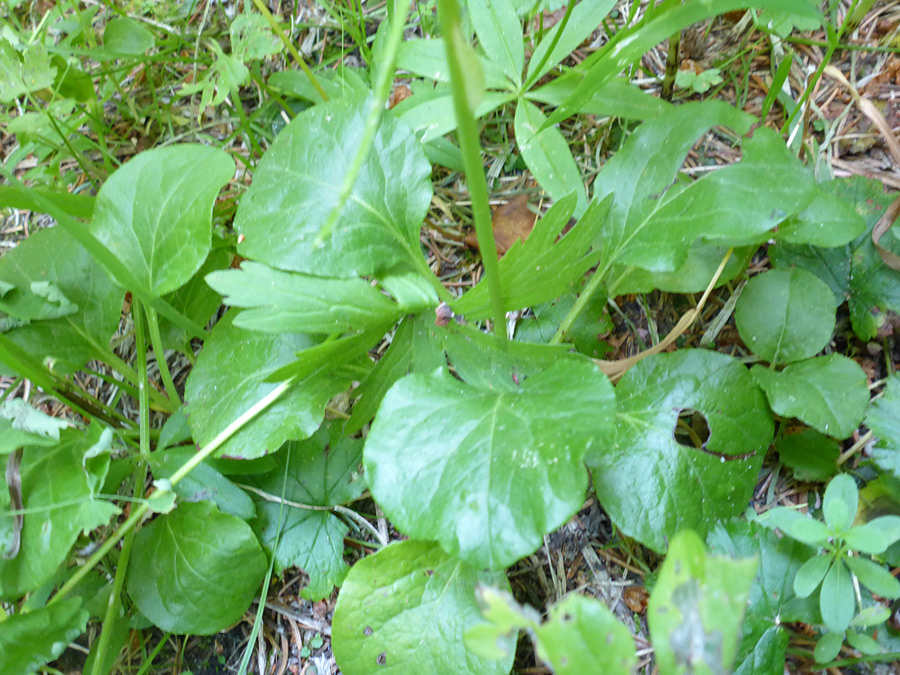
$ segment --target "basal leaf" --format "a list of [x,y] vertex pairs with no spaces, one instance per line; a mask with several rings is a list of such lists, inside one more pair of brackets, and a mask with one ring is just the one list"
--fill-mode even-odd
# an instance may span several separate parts
[[[600,202],[592,202],[578,222],[557,241],[559,234],[568,223],[577,203],[575,195],[570,195],[555,203],[536,224],[525,241],[516,241],[498,263],[502,288],[504,289],[504,309],[512,311],[551,300],[569,291],[596,262],[600,253],[591,253],[591,246],[607,215],[612,199],[608,198]],[[455,311],[470,320],[480,320],[491,316],[489,293],[486,282],[477,285],[452,305]]]
[[[87,432],[72,429],[61,431],[59,443],[54,447],[25,447],[20,467],[21,491],[25,511],[20,550],[15,558],[8,560],[0,558],[0,598],[11,600],[37,588],[50,579],[67,557],[79,534],[106,524],[119,510],[114,504],[96,498],[109,466],[108,441],[94,424]],[[0,479],[0,490],[7,492],[6,479]],[[8,519],[9,513],[0,513],[0,517]]]
[[420,264],[419,231],[432,195],[430,164],[410,129],[389,113],[382,117],[371,152],[367,156],[351,194],[325,244],[316,248],[315,240],[338,200],[341,183],[355,156],[367,116],[367,98],[355,96],[317,105],[298,115],[275,139],[255,172],[253,184],[241,200],[233,226],[244,238],[237,251],[242,255],[282,269],[314,275],[341,277],[381,274],[402,263],[407,266]]
[[4,621],[0,623],[0,661],[3,665],[4,675],[27,675],[34,672],[62,654],[74,640],[82,634],[86,628],[89,616],[87,611],[81,607],[81,598],[70,597],[52,606],[40,608],[25,614],[17,614],[6,616]]
[[491,60],[500,67],[509,79],[517,85],[521,84],[524,61],[524,43],[521,25],[511,0],[493,0],[486,2],[477,0],[468,2],[469,13],[480,45]]
[[692,531],[682,531],[673,539],[648,606],[648,622],[653,639],[658,666],[661,672],[669,673],[684,672],[728,673],[738,650],[740,632],[748,596],[757,569],[758,559],[731,560],[707,555],[701,539]]
[[332,642],[337,662],[344,675],[368,675],[374,672],[393,673],[458,673],[462,675],[506,675],[512,667],[515,645],[515,637],[504,640],[506,657],[495,660],[481,658],[464,647],[463,636],[468,629],[483,622],[476,600],[475,591],[478,584],[495,586],[510,592],[509,583],[502,572],[486,572],[444,552],[435,543],[406,541],[392,544],[376,554],[362,559],[351,568],[339,595],[333,621]]
[[[617,527],[656,551],[665,551],[669,539],[679,530],[688,527],[705,534],[715,521],[742,513],[751,497],[761,462],[773,434],[773,422],[763,395],[742,363],[723,354],[698,349],[650,356],[627,371],[617,386],[616,436],[614,445],[599,448],[589,456],[597,496]],[[680,413],[693,410],[705,417],[710,436],[699,449],[680,444],[674,435]]]
[[815,356],[831,339],[835,324],[835,304],[827,285],[813,274],[801,269],[780,269],[767,272],[750,280],[744,289],[735,308],[735,320],[742,339],[753,352],[764,360],[776,364],[790,363]]
[[12,330],[6,335],[30,354],[42,360],[48,357],[64,365],[64,370],[80,368],[87,361],[101,356],[108,347],[108,343],[118,327],[124,292],[112,282],[106,273],[93,259],[64,229],[58,227],[36,231],[0,259],[0,280],[16,287],[3,298],[15,295],[21,289],[30,289],[33,283],[49,282],[59,289],[78,310],[53,319],[37,320]]
[[[271,550],[279,540],[275,555],[277,568],[298,567],[309,576],[309,583],[301,593],[304,598],[318,600],[330,595],[334,587],[341,584],[348,569],[343,557],[344,547],[343,540],[349,529],[329,508],[306,509],[287,504],[283,507],[273,498],[280,499],[284,488],[283,498],[289,502],[316,507],[327,507],[346,503],[358,498],[366,488],[362,474],[362,441],[341,438],[339,425],[324,426],[307,441],[288,442],[276,456],[276,466],[266,474],[248,478],[251,484],[268,494],[269,498],[257,499],[258,519],[254,525],[264,546]],[[281,526],[279,539],[279,519]]]
[[[293,362],[298,351],[315,346],[317,342],[309,336],[300,334],[275,335],[238,328],[232,324],[233,310],[215,326],[188,378],[185,390],[185,408],[194,440],[200,447],[207,443],[278,385],[266,381],[268,376],[283,366]],[[332,397],[349,386],[351,378],[338,367],[332,368],[326,363],[321,363],[301,379],[283,396],[255,417],[221,446],[216,455],[248,459],[274,452],[287,440],[306,438],[318,429],[324,415],[324,407]]]
[[566,360],[521,380],[513,389],[491,389],[458,381],[443,370],[429,376],[411,375],[397,382],[386,394],[365,444],[366,475],[372,494],[398,528],[414,538],[437,539],[443,548],[476,566],[500,569],[538,548],[544,535],[564,523],[582,504],[587,476],[582,463],[586,450],[609,434],[614,394],[607,378],[590,362]]
[[838,304],[848,300],[851,322],[855,333],[863,340],[870,340],[884,322],[886,310],[900,311],[900,272],[890,269],[883,261],[871,238],[872,230],[894,198],[884,194],[881,182],[857,177],[847,179],[840,179],[824,184],[821,188],[829,191],[852,204],[857,212],[866,222],[866,231],[847,245],[824,249],[813,246],[779,244],[769,248],[770,258],[777,267],[796,266],[812,272],[826,283],[834,291]]
[[224,296],[223,302],[228,306],[250,308],[236,316],[234,326],[272,333],[297,333],[330,334],[370,328],[398,320],[402,311],[395,302],[361,279],[336,279],[317,277],[282,271],[249,260],[243,262],[240,269],[214,272],[206,278],[209,285]]
[[249,606],[258,590],[266,571],[266,558],[250,527],[241,519],[222,513],[209,501],[194,503],[182,503],[174,511],[158,517],[139,531],[135,538],[127,584],[128,592],[142,614],[163,630],[176,633],[212,634],[238,621]]
[[832,354],[791,364],[779,373],[757,365],[751,371],[758,384],[763,388],[774,413],[784,417],[796,417],[820,432],[839,439],[848,438],[858,427],[862,421],[869,403],[869,394],[866,382],[866,374],[855,361],[839,354]]
[[522,156],[535,178],[552,200],[558,201],[574,192],[577,198],[575,213],[576,217],[580,217],[587,207],[587,198],[580,172],[573,158],[566,139],[555,126],[539,131],[546,118],[542,112],[531,102],[523,98],[519,100],[516,110],[514,125],[517,146]]
[[873,401],[866,416],[865,423],[879,439],[873,451],[873,456],[877,464],[884,470],[893,472],[895,476],[900,477],[900,376],[896,373],[887,379],[883,397]]
[[98,194],[91,227],[92,234],[115,256],[129,268],[144,288],[158,295],[171,292],[188,282],[206,259],[210,249],[212,207],[220,190],[234,175],[235,163],[227,154],[213,147],[196,145],[179,145],[142,152],[110,176]]

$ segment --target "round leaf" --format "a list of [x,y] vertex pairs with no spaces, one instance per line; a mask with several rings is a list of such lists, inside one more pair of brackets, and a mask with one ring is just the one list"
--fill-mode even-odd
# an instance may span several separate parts
[[179,145],[142,152],[110,176],[97,195],[91,231],[114,256],[127,266],[147,291],[160,295],[173,291],[189,281],[206,259],[210,249],[212,207],[219,191],[235,173],[235,163],[229,156],[217,148],[195,145]]
[[368,675],[372,673],[407,674],[431,673],[437,675],[506,675],[512,667],[516,637],[502,638],[505,658],[489,661],[465,649],[463,639],[466,629],[484,622],[476,602],[475,589],[479,583],[510,590],[505,573],[481,571],[445,553],[434,543],[407,541],[392,544],[381,551],[358,562],[351,569],[339,594],[333,621],[332,643],[336,660],[344,675]]
[[850,528],[855,518],[858,507],[858,489],[853,478],[847,474],[840,474],[831,480],[825,492],[823,503],[823,511],[827,523],[837,532],[843,532]]
[[438,540],[444,549],[479,567],[502,569],[538,548],[543,536],[564,523],[582,505],[588,478],[583,462],[586,449],[603,437],[611,422],[614,392],[607,378],[588,360],[560,361],[544,371],[521,380],[509,390],[461,383],[443,370],[429,376],[411,375],[399,381],[387,392],[370,431],[364,451],[366,473],[371,491],[397,528],[415,538]]
[[765,391],[773,411],[783,417],[796,417],[822,433],[841,439],[849,437],[858,427],[864,416],[869,403],[869,394],[865,372],[854,360],[838,354],[831,354],[789,365],[779,373],[758,365],[753,367],[751,372],[758,383]]
[[368,114],[367,99],[354,96],[311,107],[296,117],[278,136],[255,171],[253,184],[241,200],[233,226],[245,238],[238,248],[241,254],[282,269],[338,277],[379,274],[420,255],[419,230],[431,199],[430,165],[419,142],[408,127],[389,114],[383,116],[370,151],[329,238],[319,247],[314,242],[339,199],[340,186],[357,152]]
[[238,621],[251,603],[266,572],[266,559],[249,525],[236,517],[219,512],[211,502],[183,503],[173,512],[159,517],[141,530],[135,538],[127,590],[141,612],[162,630],[178,633],[212,634]]
[[[712,522],[741,513],[749,502],[762,458],[773,435],[773,423],[762,394],[743,365],[724,354],[702,350],[688,350],[648,357],[629,370],[617,386],[617,419],[616,442],[592,457],[596,495],[618,528],[656,551],[665,551],[667,539],[681,528],[690,527],[705,535]],[[680,411],[698,410],[707,420],[711,435],[702,450],[680,445],[673,436]]]
[[814,356],[830,341],[835,325],[835,305],[834,296],[826,284],[805,270],[793,268],[773,270],[752,279],[746,285],[735,307],[735,320],[741,337],[747,346],[763,360],[774,363],[789,363]]

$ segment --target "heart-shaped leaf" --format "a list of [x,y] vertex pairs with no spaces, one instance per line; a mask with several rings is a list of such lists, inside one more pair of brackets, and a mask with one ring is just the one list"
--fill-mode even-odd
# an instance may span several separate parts
[[776,364],[790,363],[815,356],[830,341],[835,325],[835,306],[833,296],[825,283],[809,272],[801,269],[776,269],[755,277],[747,283],[735,307],[735,320],[741,337],[747,346],[763,360]]
[[512,667],[515,645],[514,637],[502,640],[506,657],[496,660],[481,658],[465,648],[463,638],[467,629],[483,622],[476,600],[475,591],[478,584],[496,586],[509,592],[509,583],[502,572],[486,572],[442,551],[437,545],[427,542],[406,541],[392,544],[375,555],[360,560],[350,570],[339,595],[333,621],[332,643],[336,659],[344,675],[368,675],[375,672],[394,673],[458,673],[462,675],[506,675]]
[[141,152],[109,177],[97,196],[91,228],[93,234],[120,261],[129,268],[144,289],[160,296],[173,291],[189,281],[206,259],[210,249],[212,207],[218,193],[234,174],[236,164],[227,154],[213,147],[196,145],[179,145]]
[[614,391],[605,376],[587,360],[565,360],[525,379],[511,389],[476,387],[456,380],[443,369],[430,376],[412,375],[397,382],[386,394],[365,444],[366,473],[372,494],[398,528],[413,537],[438,540],[443,548],[476,566],[501,569],[538,548],[544,535],[565,522],[582,504],[588,477],[582,462],[587,449],[610,433]]
[[[742,513],[750,500],[762,459],[773,434],[773,422],[763,395],[742,363],[724,354],[702,350],[687,350],[650,356],[626,372],[616,389],[617,417],[616,443],[591,454],[595,489],[601,503],[617,526],[652,549],[664,552],[668,539],[679,529],[692,528],[705,534],[714,521]],[[695,411],[703,415],[708,425],[709,438],[699,449],[680,444],[674,436],[680,412]]]
[[357,96],[317,105],[298,115],[278,136],[255,171],[253,184],[242,198],[235,217],[234,227],[244,238],[238,249],[242,255],[281,269],[323,276],[346,277],[382,274],[401,263],[420,270],[424,259],[419,248],[419,230],[432,197],[431,167],[411,130],[389,113],[382,116],[373,144],[351,193],[327,241],[317,247],[314,242],[339,199],[340,186],[356,154],[367,118],[367,99]]
[[[206,445],[237,418],[278,385],[266,381],[267,377],[281,367],[294,361],[296,352],[316,346],[317,342],[308,335],[296,334],[276,335],[238,328],[231,323],[236,312],[232,311],[218,323],[207,340],[187,381],[185,392],[185,407],[195,443]],[[324,415],[324,407],[332,397],[349,386],[352,376],[343,372],[340,367],[334,369],[320,363],[279,399],[255,417],[222,445],[216,455],[247,459],[261,456],[277,450],[286,440],[307,438],[317,430]]]
[[210,501],[194,503],[183,503],[170,513],[160,516],[144,527],[135,537],[127,585],[129,594],[142,613],[159,628],[170,632],[206,635],[214,633],[238,621],[249,606],[258,590],[266,571],[266,559],[252,530],[243,520],[220,512]]
[[870,402],[865,371],[855,361],[839,354],[831,354],[790,365],[779,373],[757,365],[750,370],[757,382],[765,391],[773,411],[784,417],[796,417],[820,432],[839,439],[848,438],[858,427]]
[[[268,495],[263,498],[257,493],[258,518],[254,525],[264,546],[271,550],[279,539],[275,555],[278,570],[297,566],[309,576],[309,583],[301,593],[304,598],[318,600],[328,596],[343,580],[348,568],[343,559],[344,539],[350,528],[327,507],[349,502],[359,497],[366,487],[362,475],[362,441],[341,438],[338,426],[324,426],[308,440],[287,443],[275,457],[277,465],[265,475],[249,478],[248,482]],[[283,510],[281,505],[282,493],[285,504]],[[297,507],[298,503],[311,508]]]

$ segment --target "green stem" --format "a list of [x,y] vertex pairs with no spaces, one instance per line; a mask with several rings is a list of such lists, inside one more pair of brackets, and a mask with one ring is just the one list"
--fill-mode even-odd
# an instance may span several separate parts
[[277,22],[263,2],[260,0],[253,0],[254,4],[266,19],[272,29],[286,47],[296,62],[307,76],[311,83],[323,100],[327,102],[330,99],[308,66],[291,41],[281,29]]
[[474,222],[490,296],[494,331],[501,338],[506,339],[505,316],[501,283],[492,226],[486,179],[482,162],[481,149],[478,130],[473,112],[475,101],[470,101],[465,82],[472,76],[466,73],[462,61],[466,50],[471,50],[464,37],[461,29],[459,8],[456,0],[438,0],[438,15],[440,24],[443,28],[457,125],[457,135],[460,145],[468,188],[472,204]]
[[552,54],[562,36],[575,5],[575,2],[568,2],[566,8],[565,13],[558,25],[558,28],[551,41],[550,45],[535,68],[531,70],[532,74],[528,79],[522,89],[522,91],[528,91],[534,83],[542,69]]
[[[169,401],[174,403],[180,406],[181,402],[167,364],[164,347],[162,343],[157,316],[155,311],[150,307],[145,307],[144,310],[147,318],[151,343],[155,355],[161,378],[167,393]],[[132,310],[134,314],[135,309],[133,305]]]
[[358,150],[349,169],[345,175],[339,193],[337,203],[331,211],[326,221],[314,240],[314,247],[321,247],[330,237],[334,227],[351,193],[374,142],[375,136],[389,96],[393,79],[396,58],[402,39],[406,16],[406,12],[394,14],[390,20],[390,30],[382,53],[381,64],[373,89],[373,97],[369,99],[370,103]]
[[137,358],[138,372],[139,429],[140,433],[139,437],[141,457],[146,461],[150,460],[149,428],[149,391],[150,387],[147,369],[146,348],[146,341],[144,333],[143,318],[140,301],[133,297],[132,308],[132,315],[135,332],[135,349]]
[[592,276],[583,290],[576,300],[573,306],[561,322],[559,328],[550,340],[548,344],[558,344],[562,342],[578,317],[590,301],[594,294],[602,285],[605,279],[609,265],[599,268]]

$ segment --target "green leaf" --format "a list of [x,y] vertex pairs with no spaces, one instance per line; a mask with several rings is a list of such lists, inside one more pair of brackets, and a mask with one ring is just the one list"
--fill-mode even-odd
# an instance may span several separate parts
[[[96,498],[109,466],[108,446],[111,435],[101,433],[100,427],[94,423],[87,432],[72,429],[61,431],[59,444],[54,447],[25,447],[20,465],[21,491],[25,513],[19,554],[11,560],[0,559],[0,598],[11,600],[36,589],[51,578],[66,558],[79,535],[107,523],[119,510],[114,504]],[[2,478],[0,488],[4,493],[9,489]],[[4,520],[9,517],[7,513],[0,513]]]
[[242,61],[258,60],[281,53],[284,46],[280,39],[272,34],[269,24],[261,14],[245,11],[235,18],[230,27],[232,56]]
[[[592,202],[576,224],[557,241],[561,231],[566,227],[576,206],[576,196],[571,194],[554,204],[546,214],[538,221],[525,241],[517,240],[498,263],[503,295],[504,310],[510,311],[546,302],[572,290],[596,261],[600,254],[591,254],[591,246],[607,215],[612,199],[608,197],[601,202]],[[477,285],[452,305],[455,311],[470,320],[480,320],[492,316],[489,293],[486,282]]]
[[826,248],[846,245],[866,231],[866,222],[850,203],[836,195],[830,187],[818,190],[814,199],[805,210],[781,224],[776,235],[776,241],[797,245],[807,244]]
[[892,472],[895,476],[900,477],[900,375],[895,373],[888,378],[886,382],[883,396],[873,401],[866,416],[865,424],[878,437],[878,441],[873,450],[873,456],[877,464],[886,471]]
[[[528,71],[528,82],[537,81],[565,58],[587,39],[615,5],[615,0],[601,0],[592,2],[581,2],[574,7],[564,28],[560,22],[544,33],[529,62]],[[563,31],[554,45],[554,41],[561,28]],[[545,54],[549,57],[544,61]]]
[[241,519],[222,513],[209,501],[194,503],[183,503],[172,512],[158,517],[136,534],[127,583],[128,593],[142,614],[164,631],[205,635],[213,634],[237,622],[249,606],[258,591],[266,570],[266,558],[250,527]]
[[757,569],[758,559],[731,560],[707,555],[700,538],[691,530],[683,530],[673,538],[648,606],[647,616],[659,669],[665,673],[683,672],[682,667],[692,672],[728,673],[738,650],[738,641],[749,591]]
[[851,572],[855,575],[860,582],[873,593],[885,598],[893,600],[900,597],[900,583],[885,567],[870,560],[853,556],[849,556],[844,559]]
[[823,512],[827,523],[836,533],[844,532],[849,529],[855,518],[858,507],[858,489],[855,481],[849,474],[840,474],[831,480],[825,492],[823,504]]
[[551,127],[539,132],[546,118],[534,104],[525,99],[520,99],[517,106],[514,122],[515,136],[519,151],[535,178],[552,200],[558,201],[575,192],[577,199],[574,216],[579,217],[585,212],[588,203],[580,172],[574,161],[566,140],[557,127]]
[[820,610],[824,622],[830,631],[840,633],[846,631],[854,614],[855,600],[850,574],[842,562],[836,562],[831,568],[823,581],[820,593]]
[[[688,350],[648,357],[626,372],[617,387],[617,427],[615,443],[601,449],[591,457],[596,495],[614,523],[626,533],[654,550],[664,551],[668,540],[677,530],[690,527],[704,534],[714,521],[742,513],[751,497],[761,462],[773,434],[772,420],[761,392],[741,363],[723,354],[701,350]],[[673,434],[681,411],[696,410],[704,416],[711,434],[702,449],[680,445]]]
[[509,583],[502,572],[488,572],[469,565],[428,542],[407,541],[392,544],[376,554],[362,559],[351,568],[339,595],[333,620],[332,643],[338,665],[345,675],[368,675],[373,672],[396,673],[457,673],[465,675],[506,675],[512,667],[515,647],[515,637],[503,639],[505,657],[495,660],[483,659],[464,648],[463,637],[467,629],[483,622],[475,597],[475,589],[479,583],[498,587],[509,592]]
[[52,606],[39,608],[26,614],[17,614],[6,616],[4,621],[0,622],[0,661],[3,665],[4,675],[27,675],[34,672],[63,653],[73,641],[85,631],[89,615],[87,611],[81,607],[81,598],[67,598]]
[[381,281],[382,288],[391,294],[404,314],[418,314],[429,310],[433,310],[439,305],[440,301],[434,286],[428,279],[416,273],[403,273],[394,275],[387,275]]
[[834,440],[811,429],[805,429],[798,433],[782,437],[776,441],[776,448],[783,463],[791,468],[796,479],[802,481],[823,482],[836,474],[838,470],[837,461],[840,451],[839,444]]
[[[193,502],[208,500],[213,502],[221,511],[245,520],[255,517],[256,512],[252,499],[244,492],[206,462],[203,462],[192,470],[188,475],[174,486],[175,493],[184,501]],[[196,454],[195,447],[176,447],[151,454],[151,468],[155,479],[167,479]]]
[[104,271],[82,247],[61,227],[36,231],[0,259],[0,280],[21,289],[30,289],[34,282],[51,282],[80,310],[57,318],[37,321],[15,328],[7,333],[8,337],[34,357],[41,359],[50,358],[65,365],[64,370],[75,370],[90,360],[101,356],[108,347],[108,341],[118,328],[124,292],[112,282]]
[[[200,446],[206,445],[238,417],[278,385],[266,381],[269,375],[294,360],[296,352],[316,345],[315,340],[307,335],[295,334],[274,335],[237,328],[232,323],[234,312],[230,312],[214,328],[187,380],[185,391],[185,408],[194,440]],[[332,397],[350,385],[351,376],[338,367],[334,369],[321,362],[312,372],[302,378],[285,394],[249,422],[221,446],[216,455],[247,459],[261,456],[277,450],[285,441],[309,437],[318,429],[324,415],[324,407]]]
[[214,62],[204,73],[199,81],[182,86],[179,92],[179,96],[183,97],[192,95],[201,91],[201,99],[198,108],[198,120],[210,106],[217,106],[223,103],[231,92],[235,91],[241,86],[249,81],[250,75],[249,70],[240,59],[225,54],[217,42],[213,40],[207,43],[214,53]]
[[775,413],[783,417],[796,417],[820,432],[839,439],[846,439],[856,430],[863,419],[869,400],[866,373],[854,360],[839,354],[831,354],[791,364],[779,372],[757,365],[750,370],[753,376],[766,393],[770,405]]
[[44,46],[39,43],[35,43],[23,48],[20,55],[12,44],[4,37],[0,37],[0,103],[10,103],[20,96],[51,87],[54,81],[57,71],[50,63],[50,59]]
[[143,55],[154,46],[155,40],[152,33],[135,20],[125,17],[115,17],[107,23],[103,33],[103,46],[110,55],[135,56]]
[[866,608],[857,613],[857,614],[851,622],[851,627],[866,628],[878,625],[889,619],[891,615],[890,608],[877,604]]
[[384,294],[361,279],[332,279],[285,272],[249,260],[242,263],[240,270],[226,270],[215,272],[206,277],[209,285],[224,296],[223,303],[235,307],[250,308],[236,316],[234,326],[272,333],[341,333],[359,329],[369,329],[399,319],[402,310]]
[[839,179],[820,186],[855,206],[856,212],[866,220],[866,231],[847,245],[823,250],[817,247],[780,244],[769,248],[770,258],[776,267],[796,266],[810,271],[827,283],[835,294],[838,303],[848,300],[851,322],[855,333],[864,341],[871,340],[884,322],[886,310],[900,312],[900,273],[885,265],[871,238],[872,230],[892,200],[892,196],[884,194],[881,182],[856,177],[848,179]]
[[[398,70],[406,70],[413,74],[441,83],[450,83],[450,73],[446,55],[446,47],[442,38],[404,40],[399,46],[396,65]],[[485,77],[485,86],[489,89],[509,89],[512,85],[498,65],[481,55],[476,55]]]
[[[75,194],[33,184],[28,186],[27,190],[19,190],[14,187],[6,185],[0,186],[0,206],[39,211],[43,211],[41,201],[35,199],[35,195],[39,195],[41,200],[49,201],[54,204],[65,213],[77,218],[90,218],[93,212],[95,197],[81,194]],[[94,96],[93,84],[91,86],[91,96]]]
[[59,440],[60,430],[70,426],[67,421],[52,417],[34,408],[22,399],[8,399],[0,405],[0,455],[8,455],[23,446],[55,446]]
[[373,495],[398,529],[415,538],[437,539],[445,550],[476,566],[502,569],[540,546],[543,536],[565,522],[582,504],[588,477],[582,464],[586,450],[610,432],[614,391],[605,376],[589,361],[565,360],[497,391],[460,382],[442,369],[430,376],[410,375],[396,383],[386,394],[365,444],[366,477]]
[[[320,70],[316,75],[317,80],[330,99],[338,99],[344,96],[364,96],[370,90],[367,83],[359,74],[365,75],[365,70],[352,68],[344,66],[338,66],[336,70]],[[307,75],[300,70],[287,70],[273,73],[269,78],[268,84],[287,96],[301,99],[314,104],[322,103],[322,97],[312,85]]]
[[580,595],[568,595],[561,603],[551,608],[548,620],[535,630],[538,657],[550,664],[557,675],[579,675],[592,672],[601,672],[611,675],[627,675],[633,672],[637,662],[633,639],[627,628],[617,620],[610,610],[598,600]]
[[801,269],[769,271],[750,280],[746,285],[735,307],[735,320],[741,337],[747,346],[763,360],[776,364],[790,363],[815,356],[830,341],[835,325],[835,304],[827,285],[812,274]]
[[480,45],[490,59],[501,68],[508,78],[517,85],[521,85],[524,62],[524,43],[521,25],[515,10],[510,0],[493,0],[486,2],[476,0],[468,2],[469,13]]
[[883,651],[881,645],[870,636],[864,633],[858,633],[852,630],[847,632],[847,642],[853,647],[864,654],[869,655],[881,654]]
[[820,585],[834,562],[834,557],[825,555],[818,555],[810,559],[798,570],[794,579],[794,591],[797,597],[804,598],[809,597]]
[[894,543],[900,540],[900,516],[891,515],[877,517],[862,525],[856,526],[847,531],[844,536],[845,543],[852,549],[866,554],[881,554]]
[[828,632],[818,640],[814,649],[814,657],[817,663],[826,663],[831,661],[837,657],[843,644],[843,632]]
[[371,150],[330,237],[321,247],[315,248],[314,241],[339,198],[339,187],[355,155],[367,116],[367,99],[357,96],[314,106],[298,115],[277,137],[255,171],[253,184],[240,201],[233,228],[245,238],[238,248],[240,254],[282,269],[316,275],[339,277],[382,274],[400,264],[423,266],[419,242],[419,231],[432,197],[431,168],[414,134],[390,114],[383,115]]
[[465,633],[465,643],[466,647],[483,658],[498,659],[510,656],[509,646],[515,644],[518,633],[523,629],[533,632],[541,623],[541,616],[533,607],[517,603],[510,593],[480,585],[476,589],[476,595],[483,615],[487,622],[475,625]]
[[[623,78],[614,78],[608,82],[591,98],[581,103],[576,112],[604,117],[613,117],[625,119],[648,120],[656,117],[672,107],[670,103],[649,94]],[[570,72],[546,84],[525,94],[526,99],[556,106],[568,97],[580,81],[576,73]],[[573,12],[579,7],[590,3],[581,3]]]
[[[392,111],[400,120],[412,129],[422,144],[431,143],[456,129],[456,120],[451,94],[448,88],[440,85],[432,91],[419,92],[399,103]],[[486,91],[473,111],[476,119],[484,116],[503,105],[515,99],[514,93]]]
[[776,507],[759,516],[757,522],[766,527],[779,529],[786,535],[798,541],[815,546],[822,546],[832,534],[822,522],[791,508],[783,507]]
[[[265,475],[249,477],[248,482],[269,495],[265,501],[257,500],[258,519],[253,525],[265,547],[271,551],[278,542],[275,552],[276,570],[298,567],[308,575],[309,583],[301,592],[302,598],[319,600],[330,595],[334,587],[342,583],[348,568],[343,559],[344,545],[343,540],[350,528],[327,507],[350,502],[359,498],[365,489],[365,482],[362,476],[362,441],[340,437],[339,425],[324,426],[307,441],[288,442],[276,456],[277,465]],[[281,504],[271,498],[281,499],[283,489],[283,499],[292,503],[321,508],[301,508],[285,502],[283,514]],[[281,526],[279,539],[279,519]]]
[[234,176],[235,162],[224,152],[213,147],[185,144],[142,152],[110,176],[97,195],[91,232],[114,255],[131,270],[143,287],[158,295],[171,292],[188,282],[205,261],[210,250],[212,207],[220,189]]

